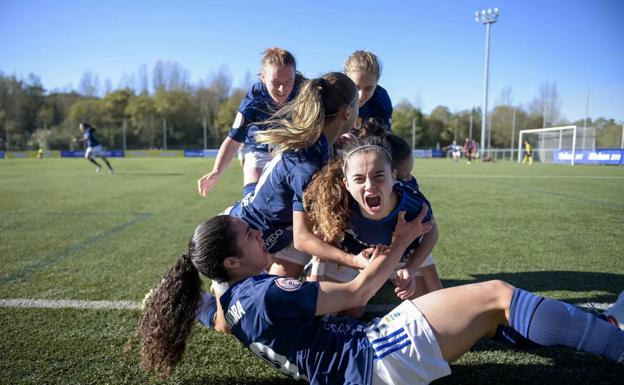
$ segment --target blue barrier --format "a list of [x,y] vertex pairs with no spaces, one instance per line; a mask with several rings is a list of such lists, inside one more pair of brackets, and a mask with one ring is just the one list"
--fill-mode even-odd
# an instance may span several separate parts
[[4,158],[5,156],[5,152],[4,151],[0,151],[0,158]]
[[[576,151],[574,160],[575,164],[588,164],[611,165],[624,165],[624,150],[620,149],[599,149],[594,151],[585,150],[581,151]],[[572,151],[553,151],[553,162],[558,163],[570,163],[572,156]]]
[[[78,151],[70,150],[61,150],[61,157],[66,158],[75,158],[84,157],[85,151],[83,150]],[[123,150],[105,150],[103,154],[107,157],[124,157],[125,155]]]
[[193,150],[189,150],[185,149],[184,152],[184,157],[216,157],[218,153],[218,149]]

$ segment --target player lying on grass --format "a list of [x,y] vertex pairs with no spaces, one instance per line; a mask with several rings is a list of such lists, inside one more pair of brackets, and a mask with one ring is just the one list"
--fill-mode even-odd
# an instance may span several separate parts
[[621,361],[624,353],[624,331],[593,315],[566,303],[532,294],[501,281],[491,281],[443,289],[403,303],[386,315],[367,324],[348,317],[332,317],[328,314],[364,305],[386,280],[410,244],[431,229],[431,223],[421,223],[428,211],[424,205],[419,215],[408,223],[400,213],[390,248],[376,247],[371,261],[354,280],[344,283],[322,282],[303,282],[261,273],[267,263],[268,256],[261,233],[239,218],[228,216],[216,216],[198,226],[189,241],[187,250],[168,271],[148,302],[138,324],[135,336],[141,340],[140,361],[143,368],[164,377],[170,376],[184,353],[186,339],[194,323],[201,294],[201,275],[219,281],[227,281],[230,286],[220,299],[230,331],[242,344],[286,374],[316,384],[404,384],[427,383],[451,373],[448,363],[457,359],[482,337],[493,335],[500,325],[509,326],[536,343],[547,346],[563,346],[599,355],[613,361]]
[[[336,244],[348,252],[357,254],[378,244],[390,245],[399,211],[405,211],[407,219],[413,219],[418,215],[423,204],[431,206],[422,193],[397,181],[397,171],[393,166],[392,154],[380,137],[346,141],[341,155],[324,167],[315,177],[306,190],[304,197],[309,215],[314,226],[314,232],[326,241]],[[390,278],[396,286],[395,292],[400,299],[412,299],[429,292],[442,288],[431,253],[437,240],[439,230],[434,221],[431,230],[408,247],[399,265],[395,267]],[[310,280],[341,282],[349,282],[357,276],[359,270],[330,261],[321,256],[316,256],[311,263]],[[361,316],[365,308],[360,308],[348,313],[355,316]],[[434,215],[429,211],[425,220]]]

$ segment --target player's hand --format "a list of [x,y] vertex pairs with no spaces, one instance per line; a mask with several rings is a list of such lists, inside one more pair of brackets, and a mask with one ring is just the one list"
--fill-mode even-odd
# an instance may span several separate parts
[[358,254],[353,256],[353,261],[352,263],[354,268],[360,269],[364,269],[368,264],[369,263],[369,259],[373,256],[374,253],[376,248],[368,248],[363,250]]
[[396,282],[395,293],[401,300],[410,299],[416,294],[416,278],[407,268],[403,268],[396,271]]
[[200,178],[197,182],[198,192],[200,196],[205,197],[207,193],[213,189],[216,185],[220,177],[220,173],[215,171],[209,172],[211,173],[206,174]]
[[434,218],[425,223],[422,222],[428,211],[428,206],[423,203],[421,209],[421,210],[416,218],[408,222],[405,219],[405,211],[399,211],[397,222],[393,236],[393,243],[400,242],[406,247],[419,237],[429,232],[435,222]]

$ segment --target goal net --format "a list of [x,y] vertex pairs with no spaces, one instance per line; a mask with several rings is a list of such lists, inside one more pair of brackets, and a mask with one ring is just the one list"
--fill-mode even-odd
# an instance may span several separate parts
[[525,130],[519,131],[518,152],[518,162],[521,162],[525,154],[525,146],[524,142],[528,141],[532,147],[533,153],[533,160],[545,163],[561,163],[574,164],[577,157],[577,152],[585,150],[595,150],[595,130],[593,127],[561,126],[563,127],[555,127]]

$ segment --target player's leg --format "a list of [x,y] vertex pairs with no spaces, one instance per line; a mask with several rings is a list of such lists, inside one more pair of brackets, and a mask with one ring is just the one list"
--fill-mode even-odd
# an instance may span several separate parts
[[268,152],[250,151],[245,153],[243,168],[243,196],[247,195],[255,190],[256,185],[260,178],[263,169],[270,159]]
[[268,273],[285,277],[298,278],[303,274],[304,266],[310,261],[311,256],[298,250],[291,244],[291,245],[281,250],[274,254],[273,263]]
[[435,264],[431,264],[421,267],[422,277],[424,282],[426,293],[429,293],[443,288],[442,284],[437,271]]
[[89,146],[85,152],[84,158],[92,163],[96,166],[96,172],[99,172],[101,168],[101,165],[94,159],[93,154],[93,148]]
[[444,359],[450,362],[454,361],[466,352],[481,338],[485,336],[493,336],[499,324],[506,324],[506,310],[513,294],[513,287],[500,281],[490,281],[484,283],[472,284],[442,289],[417,298],[412,301],[423,313],[435,334]]
[[110,163],[107,158],[107,157],[102,154],[101,153],[100,157],[105,163],[106,164],[108,168],[110,173],[112,174],[114,171],[111,164]]
[[492,336],[499,325],[508,325],[528,340],[544,346],[563,346],[586,352],[597,354],[614,361],[621,361],[624,356],[624,331],[595,315],[563,302],[543,297],[514,287],[501,281],[488,282],[443,289],[413,300],[416,305],[425,315],[435,332],[444,358],[450,361],[456,359],[466,351],[482,336]]

